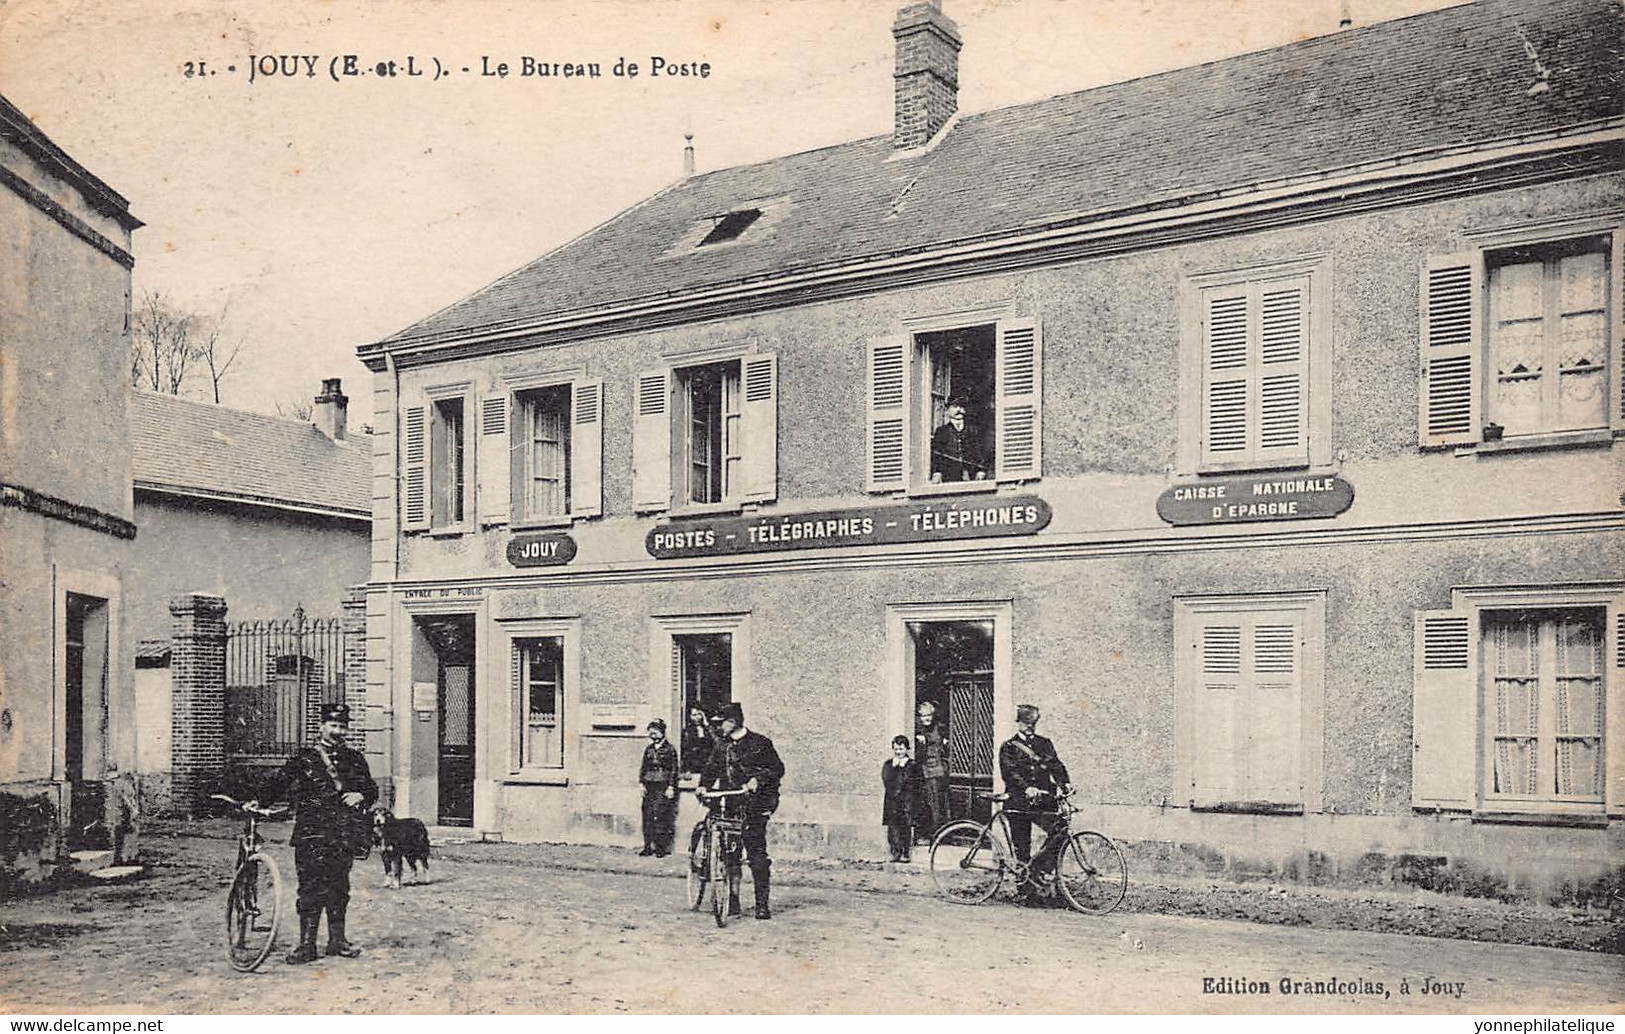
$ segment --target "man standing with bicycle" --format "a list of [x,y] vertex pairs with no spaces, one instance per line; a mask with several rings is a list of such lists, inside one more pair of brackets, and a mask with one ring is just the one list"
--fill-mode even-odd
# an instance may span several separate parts
[[[1041,712],[1035,705],[1023,704],[1016,708],[1017,733],[1002,745],[999,752],[1000,771],[1009,800],[1005,808],[1012,847],[1018,861],[1031,864],[1031,880],[1021,886],[1022,899],[1029,904],[1037,903],[1036,886],[1043,877],[1055,871],[1057,850],[1065,824],[1056,811],[1057,796],[1071,793],[1069,775],[1050,740],[1035,733]],[[1031,859],[1031,826],[1036,823],[1046,833],[1046,840],[1038,858]]]
[[[741,705],[728,702],[715,713],[721,722],[721,737],[715,745],[700,776],[697,794],[701,799],[711,790],[746,790],[742,812],[744,849],[753,877],[756,919],[771,919],[769,903],[771,862],[767,849],[766,824],[778,805],[784,766],[770,738],[746,728]],[[730,888],[728,915],[737,917],[741,912],[737,889],[740,864],[738,857],[728,860]]]
[[321,913],[327,911],[329,938],[324,952],[329,956],[356,958],[361,952],[345,939],[350,867],[362,836],[370,842],[371,824],[364,811],[377,801],[378,791],[363,755],[345,744],[350,718],[348,706],[341,704],[323,707],[317,744],[300,748],[268,783],[265,793],[273,799],[287,799],[297,811],[292,837],[298,886],[296,907],[300,924],[300,945],[285,957],[287,964],[304,964],[318,959],[317,942]]

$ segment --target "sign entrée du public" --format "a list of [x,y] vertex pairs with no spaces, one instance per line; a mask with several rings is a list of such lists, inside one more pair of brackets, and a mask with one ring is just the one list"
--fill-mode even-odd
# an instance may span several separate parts
[[760,517],[731,517],[672,522],[654,527],[645,538],[649,555],[661,559],[901,543],[910,543],[1034,534],[1049,524],[1052,514],[1049,505],[1035,496],[989,496],[834,511],[821,511]]
[[1216,480],[1175,486],[1164,491],[1157,500],[1156,508],[1160,519],[1177,526],[1206,525],[1332,517],[1345,511],[1352,505],[1354,490],[1349,482],[1338,476],[1287,475]]

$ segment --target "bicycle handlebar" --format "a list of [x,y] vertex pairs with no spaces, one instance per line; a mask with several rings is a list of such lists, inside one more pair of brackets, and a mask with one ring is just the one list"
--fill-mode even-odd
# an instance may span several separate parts
[[254,802],[243,802],[223,794],[211,794],[210,799],[223,801],[245,812],[269,818],[282,814],[288,810],[286,805],[269,808],[254,805]]
[[725,797],[746,795],[753,791],[743,788],[731,790],[707,790],[700,788],[707,797]]

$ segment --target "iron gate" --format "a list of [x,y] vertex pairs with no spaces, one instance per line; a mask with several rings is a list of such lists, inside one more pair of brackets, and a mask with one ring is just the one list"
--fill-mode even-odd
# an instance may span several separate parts
[[278,764],[312,738],[322,706],[344,702],[345,685],[343,624],[340,618],[308,619],[301,606],[296,608],[291,619],[235,622],[226,624],[225,749],[227,764]]

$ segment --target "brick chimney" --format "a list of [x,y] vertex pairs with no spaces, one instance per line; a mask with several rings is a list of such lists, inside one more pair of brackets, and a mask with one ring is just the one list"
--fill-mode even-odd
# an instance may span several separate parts
[[899,9],[892,30],[895,42],[895,60],[894,147],[907,149],[924,145],[944,126],[957,110],[957,55],[963,45],[956,24],[941,11],[940,0],[921,0]]
[[326,436],[335,441],[345,440],[347,431],[347,408],[348,398],[341,392],[341,378],[325,378],[322,383],[321,393],[315,397],[312,418],[314,424]]

